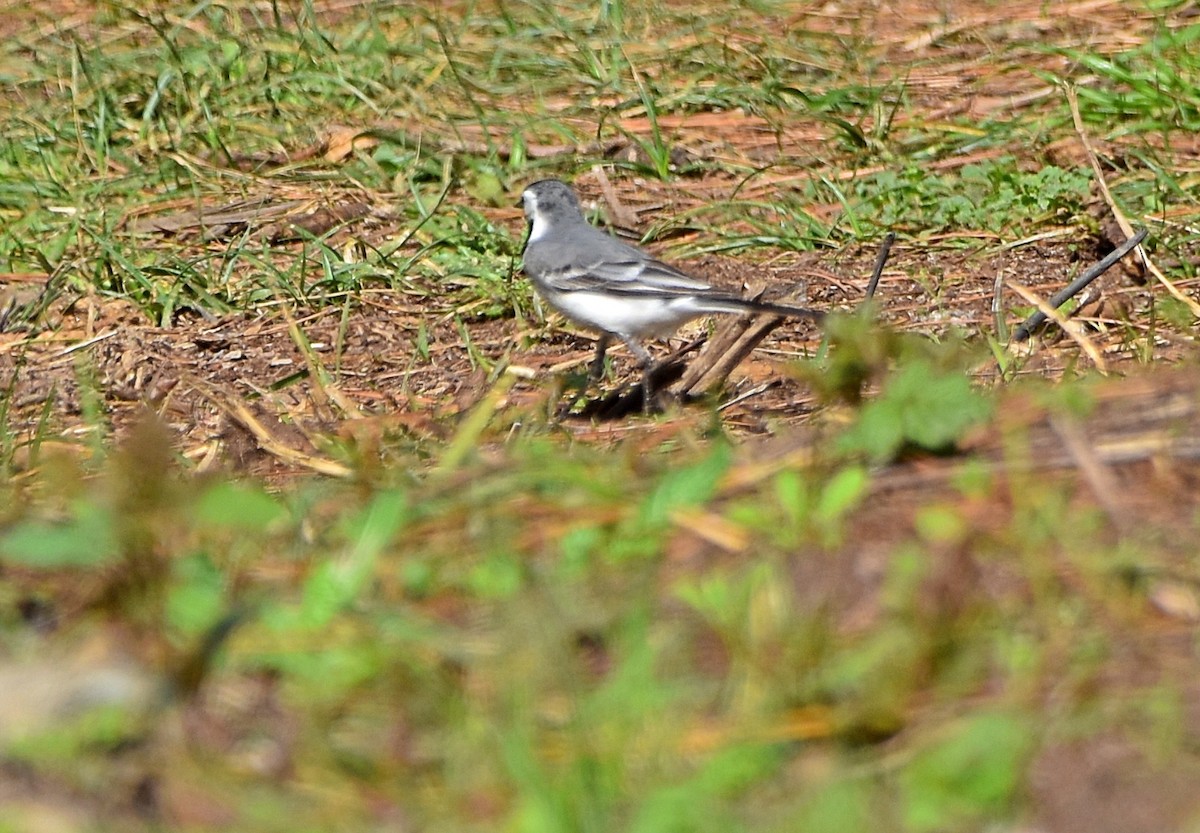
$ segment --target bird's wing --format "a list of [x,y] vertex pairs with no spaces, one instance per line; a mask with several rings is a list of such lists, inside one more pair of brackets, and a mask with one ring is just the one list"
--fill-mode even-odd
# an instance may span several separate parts
[[700,293],[710,290],[710,285],[652,257],[642,250],[584,223],[565,230],[553,247],[543,242],[528,246],[525,253],[525,263],[543,284],[553,291],[568,292],[601,290],[616,294],[667,297]]
[[602,260],[587,264],[567,265],[550,271],[542,277],[550,286],[561,291],[585,291],[601,289],[620,294],[670,295],[702,292],[710,288],[707,283],[691,277],[661,262],[640,260],[618,261]]
[[709,284],[686,274],[665,263],[647,257],[632,249],[632,255],[618,258],[603,256],[585,261],[565,264],[544,271],[540,277],[551,288],[563,292],[600,290],[623,295],[649,295],[657,297],[692,294],[710,289]]

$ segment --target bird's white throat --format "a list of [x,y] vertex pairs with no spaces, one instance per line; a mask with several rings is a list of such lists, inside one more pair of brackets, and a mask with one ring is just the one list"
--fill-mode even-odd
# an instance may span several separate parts
[[549,223],[546,218],[535,210],[532,219],[532,225],[528,241],[530,243],[536,242],[545,237],[549,230]]
[[527,214],[531,223],[531,230],[527,243],[533,243],[542,239],[549,231],[549,222],[537,206],[536,199],[531,193],[526,192],[523,197],[527,207]]

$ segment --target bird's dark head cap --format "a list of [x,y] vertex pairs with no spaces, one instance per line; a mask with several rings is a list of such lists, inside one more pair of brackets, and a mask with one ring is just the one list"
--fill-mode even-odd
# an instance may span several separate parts
[[564,182],[554,179],[547,179],[535,182],[526,187],[522,193],[522,204],[527,218],[532,222],[535,213],[554,216],[583,215],[577,195],[572,188]]

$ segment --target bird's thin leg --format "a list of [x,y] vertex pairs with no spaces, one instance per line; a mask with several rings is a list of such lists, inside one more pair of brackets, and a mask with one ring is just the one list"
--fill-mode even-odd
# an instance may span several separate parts
[[589,367],[589,377],[593,382],[597,382],[603,377],[604,369],[604,361],[607,348],[611,341],[611,336],[607,333],[602,333],[597,340],[595,357]]
[[621,334],[617,334],[637,359],[643,371],[643,376],[641,385],[643,398],[643,413],[649,413],[651,409],[653,389],[652,384],[652,374],[655,368],[655,363],[653,357],[644,347],[631,337]]
[[567,403],[559,408],[557,418],[562,419],[572,412],[575,407],[587,394],[590,386],[599,382],[603,376],[606,351],[611,341],[611,335],[603,333],[597,338],[595,357],[588,366],[588,378]]

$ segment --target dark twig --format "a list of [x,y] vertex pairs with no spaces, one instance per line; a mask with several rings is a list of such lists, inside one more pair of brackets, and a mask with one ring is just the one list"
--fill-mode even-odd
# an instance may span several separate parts
[[784,322],[785,318],[777,315],[760,314],[752,316],[739,316],[723,322],[710,342],[703,357],[690,365],[682,378],[678,388],[680,395],[686,398],[693,398],[719,390],[732,371],[741,364],[765,337]]
[[[721,388],[729,374],[768,334],[782,323],[783,319],[776,315],[759,314],[748,316],[730,316],[722,320],[700,356],[688,367],[681,380],[678,389],[681,396],[687,398],[714,392]],[[747,289],[746,297],[752,300],[761,300],[766,288],[765,282],[756,282]]]
[[[1086,271],[1062,290],[1049,299],[1048,306],[1055,309],[1079,293],[1137,246],[1146,238],[1148,232],[1144,227],[1098,263]],[[1030,315],[1013,333],[1012,342],[1026,341],[1037,328],[1047,320],[1047,315],[1039,310]]]
[[896,238],[895,232],[889,232],[881,242],[872,274],[866,292],[866,298],[869,300],[873,298],[877,289],[882,273],[884,267]]

